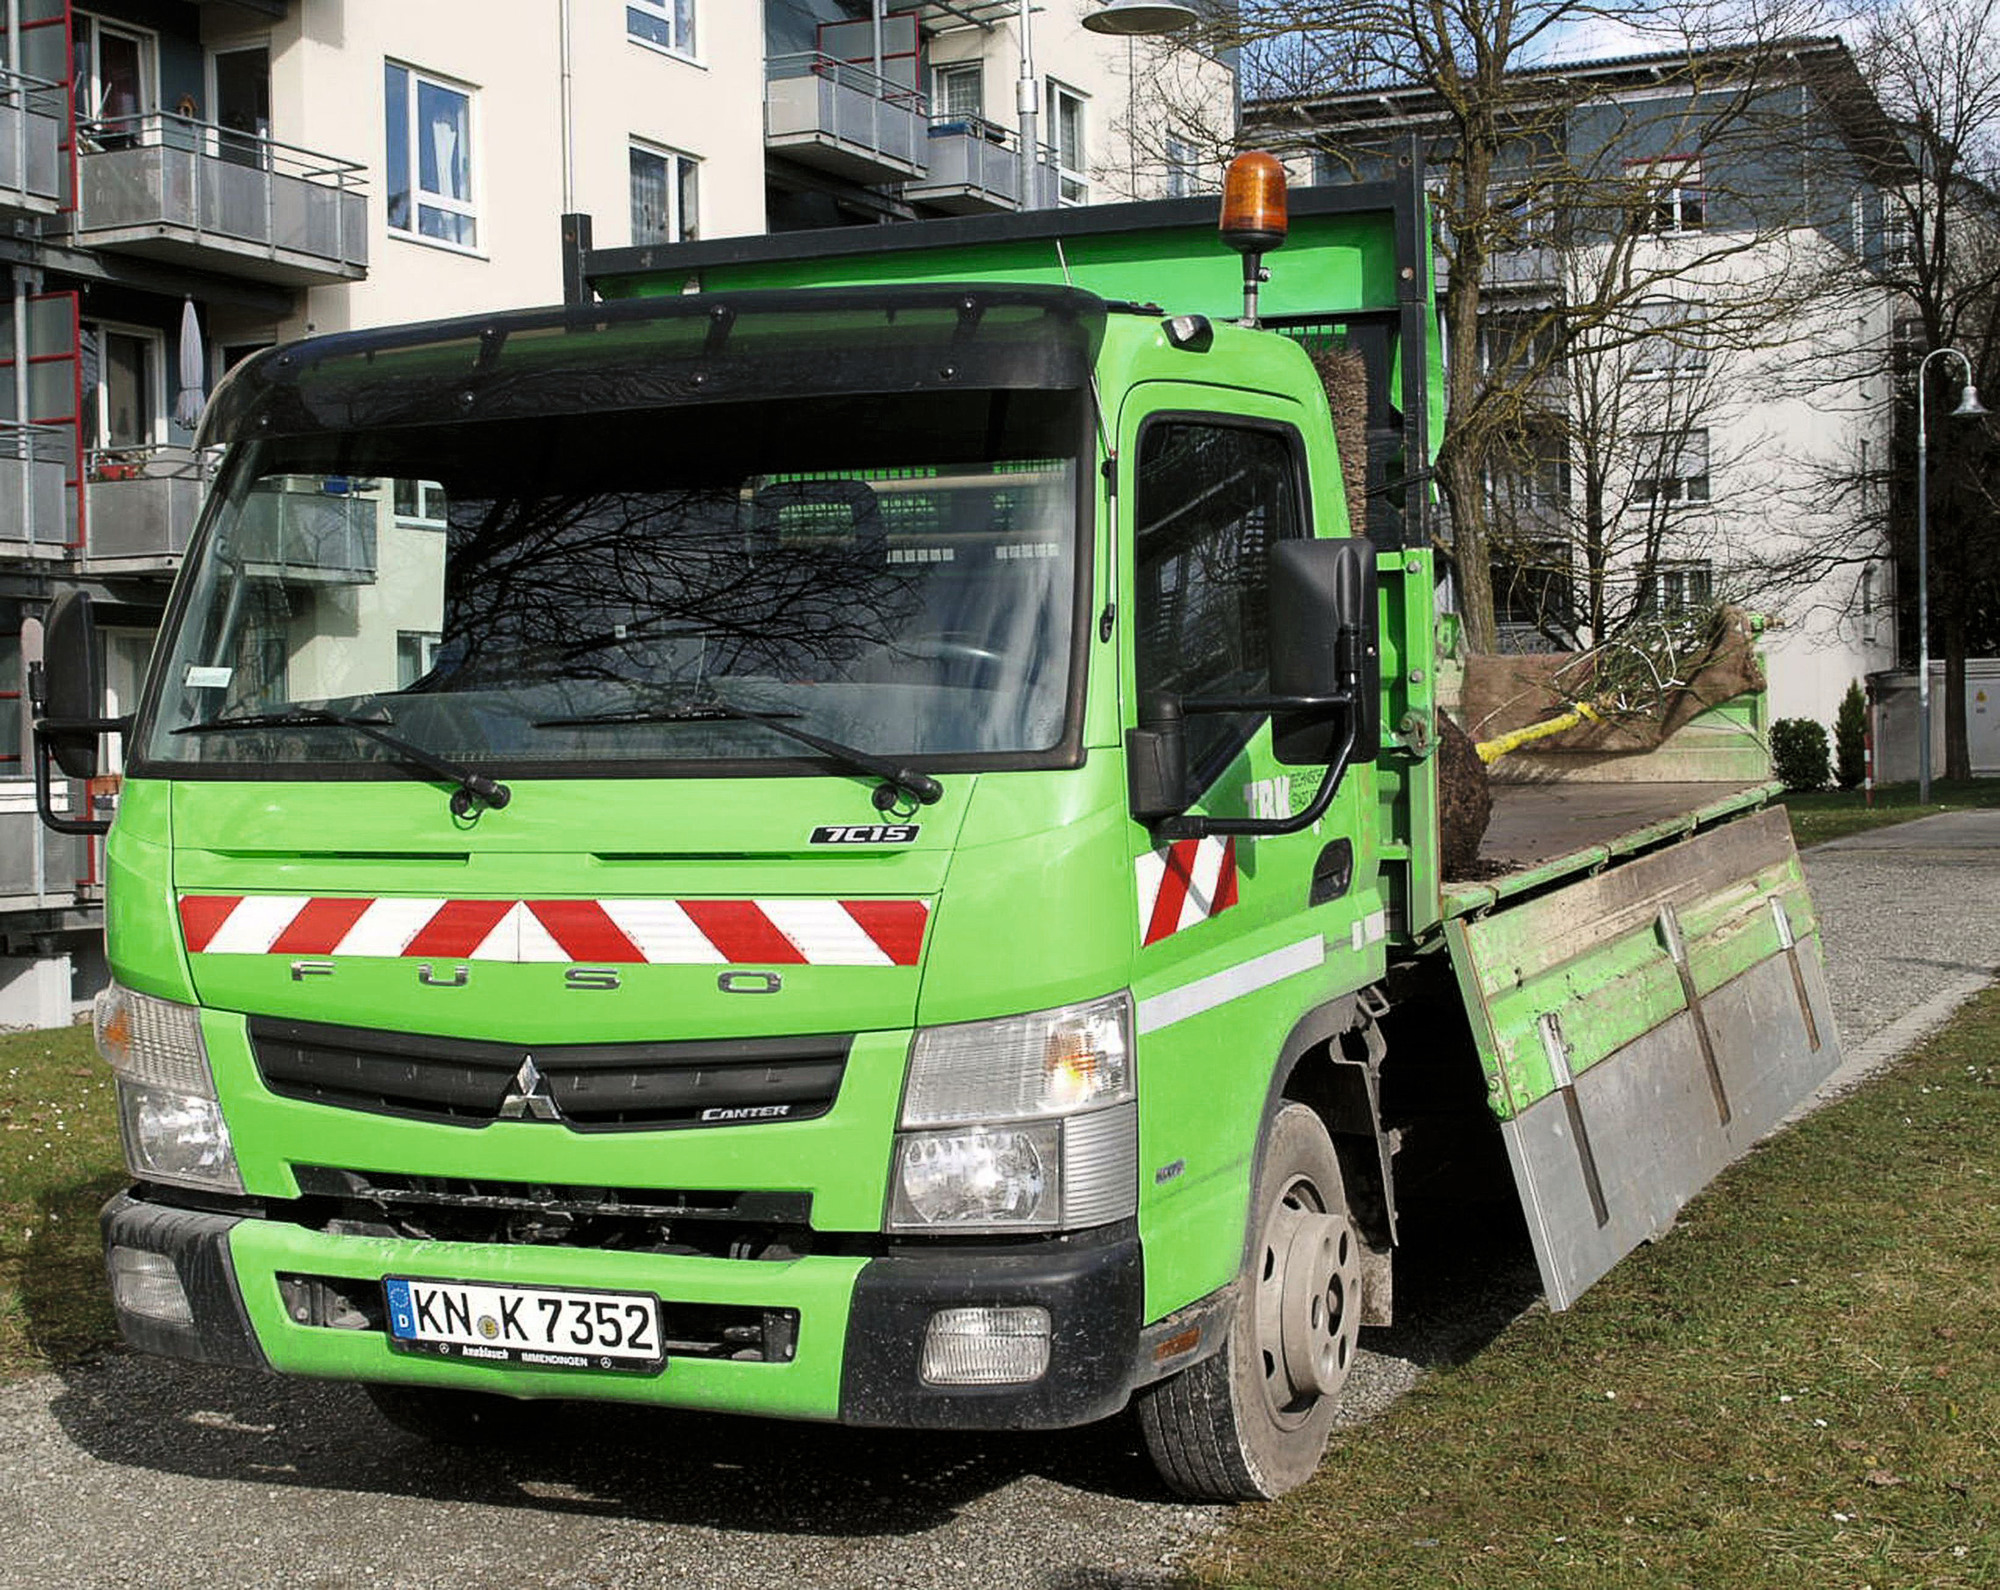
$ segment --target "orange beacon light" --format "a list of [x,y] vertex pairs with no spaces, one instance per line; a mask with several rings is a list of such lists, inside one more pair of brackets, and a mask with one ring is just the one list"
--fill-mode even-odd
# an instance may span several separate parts
[[1244,325],[1256,325],[1258,288],[1265,275],[1262,264],[1263,254],[1284,244],[1288,228],[1285,171],[1277,156],[1257,149],[1236,155],[1225,172],[1219,229],[1221,241],[1244,256]]

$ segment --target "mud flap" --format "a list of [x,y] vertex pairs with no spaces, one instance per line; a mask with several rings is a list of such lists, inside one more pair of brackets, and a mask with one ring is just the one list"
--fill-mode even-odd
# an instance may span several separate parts
[[1816,921],[1785,812],[1773,808],[1480,918],[1447,922],[1448,943],[1552,1308],[1564,1309],[1636,1245],[1664,1233],[1689,1198],[1769,1131],[1840,1064]]

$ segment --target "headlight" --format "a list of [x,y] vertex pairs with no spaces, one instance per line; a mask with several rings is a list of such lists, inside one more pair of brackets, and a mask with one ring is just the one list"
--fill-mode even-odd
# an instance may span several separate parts
[[887,1228],[892,1231],[992,1232],[1081,1229],[1125,1218],[1136,1210],[1137,1125],[1129,998],[1123,994],[1026,1016],[919,1030],[912,1044],[910,1067],[896,1148]]
[[219,1106],[196,1008],[134,992],[114,983],[97,996],[93,1014],[98,1047],[116,1077],[121,1132],[128,1169],[142,1179],[237,1193],[243,1188],[228,1129]]

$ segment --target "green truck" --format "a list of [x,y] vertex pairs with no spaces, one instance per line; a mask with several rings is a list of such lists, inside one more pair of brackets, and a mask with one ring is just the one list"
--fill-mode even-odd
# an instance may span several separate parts
[[[1294,193],[1289,241],[1261,211],[1218,240],[1203,200],[597,251],[571,217],[563,307],[321,337],[256,356],[214,393],[205,437],[228,448],[131,719],[104,720],[89,599],[55,603],[43,639],[36,759],[50,822],[103,829],[51,788],[97,771],[101,734],[123,734],[123,783],[106,842],[109,987],[95,1011],[134,1182],[103,1213],[110,1288],[128,1342],[185,1359],[362,1382],[389,1418],[447,1440],[503,1434],[563,1397],[905,1428],[1065,1428],[1136,1408],[1160,1475],[1190,1497],[1273,1496],[1314,1470],[1362,1328],[1390,1319],[1402,1151],[1467,1108],[1511,1163],[1551,1305],[1564,1307],[1807,1093],[1837,1059],[1811,904],[1784,818],[1759,785],[1572,794],[1532,855],[1535,792],[1514,812],[1518,871],[1461,884],[1440,875],[1436,762],[1440,627],[1427,480],[1439,354],[1421,189],[1405,181]],[[1319,352],[1363,371],[1344,478]]]

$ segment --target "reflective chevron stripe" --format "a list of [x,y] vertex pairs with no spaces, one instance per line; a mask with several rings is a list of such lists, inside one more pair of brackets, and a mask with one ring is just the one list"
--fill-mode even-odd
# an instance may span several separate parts
[[1233,837],[1178,840],[1169,847],[1145,853],[1136,858],[1138,919],[1142,945],[1151,945],[1237,903],[1237,880]]
[[470,900],[189,894],[178,900],[184,937],[190,953],[455,959],[525,963],[916,966],[920,956],[929,907],[921,900]]

